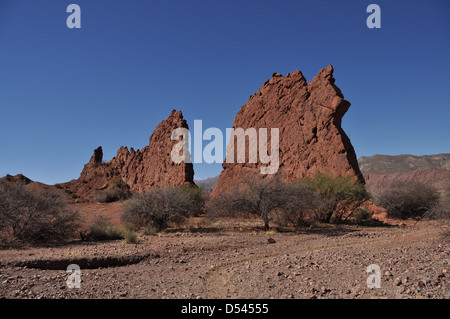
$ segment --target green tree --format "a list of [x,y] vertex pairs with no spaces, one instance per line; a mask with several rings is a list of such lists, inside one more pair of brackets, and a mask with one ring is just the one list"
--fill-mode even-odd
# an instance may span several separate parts
[[316,219],[322,222],[328,223],[333,222],[337,223],[344,222],[361,206],[361,204],[370,199],[370,195],[366,190],[363,183],[359,182],[353,176],[330,176],[323,174],[317,174],[312,177],[307,177],[300,180],[300,184],[312,187],[321,198],[322,199],[320,208],[316,210]]

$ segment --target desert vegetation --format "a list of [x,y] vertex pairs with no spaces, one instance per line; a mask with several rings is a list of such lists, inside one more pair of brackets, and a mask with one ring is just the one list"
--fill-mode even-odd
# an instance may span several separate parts
[[10,245],[15,246],[19,245],[59,243],[75,238],[77,231],[80,226],[80,217],[78,213],[68,206],[64,198],[60,195],[47,190],[35,191],[28,189],[25,185],[6,183],[0,183],[0,240],[3,245]]
[[162,188],[160,189],[154,189],[142,194],[136,194],[126,205],[122,218],[123,222],[132,224],[138,229],[145,227],[153,226],[159,230],[164,230],[171,224],[180,225],[190,216],[195,212],[199,211],[198,205],[189,193],[179,188]]
[[96,190],[93,195],[96,201],[102,203],[108,203],[123,200],[125,200],[131,196],[129,191],[129,187],[120,177],[116,176],[111,178],[108,182],[108,188],[100,190]]
[[229,192],[224,193],[217,196],[212,199],[210,205],[210,211],[217,215],[226,216],[236,216],[247,217],[252,215],[257,216],[264,222],[264,230],[270,229],[270,222],[276,220],[290,223],[296,226],[303,224],[306,219],[306,212],[315,209],[318,204],[319,199],[311,187],[297,184],[298,183],[285,183],[277,176],[270,178],[249,177],[249,176],[243,179],[242,183]]
[[192,216],[198,216],[204,214],[206,211],[206,203],[208,199],[208,197],[205,193],[203,188],[201,187],[197,187],[189,185],[182,185],[178,187],[179,190],[184,193],[192,200],[194,204],[193,209],[194,209],[191,213]]
[[122,189],[115,187],[114,187],[104,190],[98,190],[94,193],[94,197],[97,202],[102,203],[108,203],[127,199],[129,197],[129,193],[125,191]]
[[[164,298],[168,297],[201,298],[259,297],[276,298],[339,298],[416,296],[430,298],[447,296],[444,287],[448,276],[445,271],[448,249],[440,243],[448,240],[448,230],[441,221],[424,221],[421,227],[355,227],[350,224],[363,225],[372,215],[361,203],[370,196],[353,178],[317,175],[291,183],[283,182],[280,176],[245,178],[233,191],[210,198],[199,188],[185,186],[174,188],[157,188],[141,194],[137,194],[123,202],[101,205],[97,203],[71,203],[72,207],[84,207],[82,213],[91,214],[81,228],[78,223],[68,224],[63,236],[52,236],[52,240],[39,241],[38,232],[48,233],[41,223],[30,223],[27,236],[16,234],[16,242],[30,246],[42,243],[55,244],[77,237],[83,241],[57,247],[30,247],[26,250],[0,250],[0,260],[3,265],[1,295],[9,297],[84,298],[108,297]],[[36,217],[51,211],[65,211],[70,196],[60,189],[62,196],[11,183],[0,188],[1,235],[4,242],[7,233],[12,238],[12,227],[6,228],[5,216],[22,216],[20,222],[26,224],[29,212]],[[366,279],[363,265],[374,256],[379,260],[387,256],[394,261],[384,274],[382,290],[364,290]],[[67,283],[57,274],[71,263],[82,264],[84,278],[81,290],[71,290],[59,288]],[[437,208],[444,209],[448,204],[442,196],[422,217],[438,218]],[[24,279],[14,279],[19,268]],[[412,263],[403,263],[405,254]],[[102,278],[114,278],[111,284]],[[424,274],[432,278],[423,282]],[[409,189],[406,198],[414,196]],[[107,282],[106,290],[99,282]],[[183,284],[173,285],[174,280]],[[400,239],[392,240],[399,234]]]
[[439,203],[439,193],[433,188],[420,183],[395,183],[383,191],[377,199],[377,204],[387,209],[388,217],[400,219],[417,218],[425,217],[427,213],[433,215],[432,210],[437,209],[436,207]]
[[[343,176],[334,177],[320,174],[310,178],[305,178],[297,183],[287,183],[282,181],[279,176],[264,179],[255,177],[247,177],[241,184],[232,191],[213,198],[211,204],[212,210],[224,216],[242,216],[255,215],[260,217],[264,223],[264,229],[269,229],[269,222],[274,221],[280,224],[288,224],[298,227],[308,225],[315,222],[330,223],[338,223],[350,221],[355,222],[369,218],[360,208],[361,204],[370,198],[363,185],[351,177]],[[356,212],[358,216],[353,216]]]
[[138,243],[138,238],[135,232],[134,226],[130,224],[120,225],[120,226],[113,224],[108,216],[102,215],[97,215],[86,229],[80,232],[80,236],[83,241],[101,241],[120,240],[124,239],[126,243],[133,244]]
[[109,240],[124,239],[123,230],[116,226],[112,224],[109,218],[103,215],[96,215],[93,221],[90,225],[87,230],[80,232],[80,236],[82,240],[89,241],[98,241]]
[[[372,197],[354,177],[318,174],[292,183],[285,182],[277,175],[264,178],[257,176],[247,176],[230,191],[211,197],[198,187],[185,185],[174,188],[157,188],[141,194],[137,194],[123,203],[123,210],[121,217],[122,226],[115,224],[105,215],[98,215],[82,230],[80,226],[81,220],[80,215],[68,206],[63,196],[45,190],[37,191],[20,184],[4,183],[0,184],[0,237],[3,245],[31,245],[51,243],[62,243],[70,239],[80,238],[84,241],[124,240],[129,243],[139,243],[137,233],[144,235],[152,235],[173,226],[182,226],[189,219],[185,230],[196,229],[200,224],[193,226],[191,217],[204,217],[201,221],[210,220],[218,221],[218,217],[258,218],[261,222],[261,228],[268,231],[273,225],[297,228],[318,224],[351,224],[362,225],[372,218],[368,209],[361,205]],[[376,198],[376,203],[387,210],[389,218],[399,219],[418,218],[449,218],[449,196],[440,196],[433,188],[420,184],[393,184]],[[106,198],[97,201],[106,203],[127,198],[130,194],[120,177],[113,176],[108,182],[108,186],[102,195]],[[119,191],[118,195],[108,200],[109,192]],[[69,195],[68,189],[59,188]]]
[[441,194],[440,198],[437,204],[424,214],[424,217],[432,219],[450,219],[450,189],[446,192]]
[[320,197],[319,206],[315,211],[315,219],[320,222],[329,223],[338,223],[345,222],[357,212],[361,214],[360,208],[361,204],[370,199],[370,195],[366,190],[363,184],[351,176],[336,176],[334,177],[323,174],[317,174],[312,177],[303,178],[300,182],[300,184],[312,187],[318,195]]

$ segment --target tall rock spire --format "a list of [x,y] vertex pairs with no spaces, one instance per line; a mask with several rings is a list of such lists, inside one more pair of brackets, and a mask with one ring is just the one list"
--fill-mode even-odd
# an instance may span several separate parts
[[[279,128],[279,171],[284,179],[292,181],[319,173],[324,173],[330,175],[349,175],[356,176],[360,181],[364,181],[360,171],[354,149],[349,139],[341,127],[341,119],[350,107],[350,103],[345,99],[340,89],[335,84],[332,65],[320,70],[316,77],[308,83],[301,72],[297,70],[289,74],[285,77],[278,73],[274,73],[271,79],[266,81],[263,85],[240,110],[234,120],[233,128],[255,128],[258,132],[259,128]],[[246,173],[259,174],[261,163],[235,163],[223,163],[223,170],[213,193],[217,193],[228,190]],[[246,148],[246,160],[248,157],[248,142]]]

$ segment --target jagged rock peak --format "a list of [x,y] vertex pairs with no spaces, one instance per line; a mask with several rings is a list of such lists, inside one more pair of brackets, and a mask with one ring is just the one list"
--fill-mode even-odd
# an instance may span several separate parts
[[193,181],[194,176],[194,172],[192,163],[173,163],[171,156],[171,151],[174,145],[179,142],[171,139],[172,133],[177,127],[189,128],[181,112],[173,109],[167,119],[160,122],[152,133],[149,139],[149,145],[140,150],[135,149],[122,146],[118,149],[116,156],[107,163],[103,163],[103,152],[101,147],[96,149],[88,164],[86,164],[78,179],[85,182],[90,180],[94,185],[108,183],[108,179],[119,176],[129,187],[131,191],[143,192],[155,187],[176,187],[184,184],[195,185]]
[[[364,180],[358,166],[355,152],[347,136],[341,127],[341,120],[351,103],[344,99],[342,92],[335,84],[335,80],[333,76],[334,68],[330,65],[319,71],[317,75],[308,83],[301,72],[297,70],[284,77],[279,73],[274,73],[272,78],[264,83],[257,93],[253,94],[245,105],[241,107],[234,120],[233,128],[256,128],[279,129],[279,171],[285,180],[297,180],[305,176],[311,176],[317,173],[324,173],[330,175],[352,175],[364,182]],[[248,141],[246,147],[246,163],[224,163],[222,172],[213,193],[217,193],[229,189],[247,173],[260,174],[261,163],[248,163]],[[235,144],[235,155],[237,149]]]
[[90,163],[98,164],[102,163],[103,159],[103,153],[102,146],[99,146],[99,147],[95,149],[93,154],[90,160]]

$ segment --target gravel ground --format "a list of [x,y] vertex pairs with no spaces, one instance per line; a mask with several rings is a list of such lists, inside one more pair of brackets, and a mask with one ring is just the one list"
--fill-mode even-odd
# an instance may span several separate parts
[[[182,232],[140,237],[140,244],[127,244],[123,241],[96,243],[77,243],[59,247],[37,248],[0,251],[0,298],[185,298],[189,299],[214,298],[371,298],[449,298],[449,264],[450,260],[449,233],[450,225],[439,222],[428,222],[422,221],[410,227],[367,227],[347,226],[306,229],[300,233],[254,232]],[[66,271],[68,264],[79,264],[81,269],[81,288],[68,289],[66,282],[69,275]],[[365,271],[371,263],[380,266],[380,288],[368,289],[367,280],[371,274]]]

